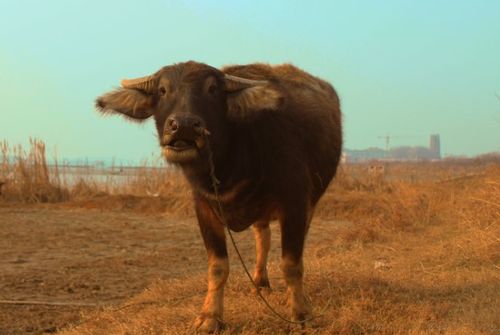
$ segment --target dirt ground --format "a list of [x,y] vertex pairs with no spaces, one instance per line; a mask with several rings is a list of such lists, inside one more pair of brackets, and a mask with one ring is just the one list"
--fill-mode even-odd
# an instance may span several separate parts
[[[148,215],[125,212],[63,208],[51,206],[0,206],[0,300],[36,301],[52,303],[63,302],[79,304],[116,305],[141,291],[155,280],[185,275],[187,271],[205,271],[205,251],[194,220],[173,220],[160,215]],[[51,333],[69,324],[79,322],[81,312],[99,307],[82,306],[18,305],[0,304],[0,334]]]

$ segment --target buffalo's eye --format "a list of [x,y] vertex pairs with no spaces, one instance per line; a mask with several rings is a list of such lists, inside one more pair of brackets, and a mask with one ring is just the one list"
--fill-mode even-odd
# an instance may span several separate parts
[[205,81],[202,88],[204,93],[209,95],[214,96],[216,95],[218,91],[218,87],[216,78],[212,76],[209,76]]
[[209,86],[208,91],[210,94],[215,95],[217,92],[217,85],[215,82],[213,83]]
[[164,95],[166,94],[166,88],[164,86],[160,86],[162,87],[159,87],[159,94],[163,96]]

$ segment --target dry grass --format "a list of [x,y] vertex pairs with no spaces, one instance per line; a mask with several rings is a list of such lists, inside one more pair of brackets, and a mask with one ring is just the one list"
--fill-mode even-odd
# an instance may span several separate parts
[[2,189],[2,194],[5,199],[10,199],[15,201],[32,202],[54,202],[67,200],[69,197],[67,190],[63,189],[59,175],[59,168],[57,162],[53,167],[54,173],[52,176],[47,163],[45,145],[42,141],[34,139],[30,139],[30,149],[27,151],[20,146],[15,146],[11,147],[6,141],[0,142],[1,159],[0,164],[0,181],[5,183]]
[[[500,199],[500,164],[494,160],[465,160],[431,163],[386,163],[385,174],[374,180],[366,175],[367,165],[345,165],[318,206],[306,249],[306,287],[316,313],[331,300],[332,304],[308,329],[309,334],[498,334],[500,327]],[[132,177],[123,185],[108,185],[84,179],[71,188],[50,178],[44,168],[36,167],[36,178],[27,177],[23,172],[29,164],[5,164],[5,157],[1,171],[14,172],[21,181],[4,189],[4,201],[42,201],[44,197],[38,197],[35,185],[47,185],[45,195],[54,187],[64,196],[45,197],[51,201],[69,200],[66,205],[88,208],[112,208],[141,212],[160,211],[184,218],[191,215],[189,190],[177,172],[146,169],[137,177]],[[204,273],[187,271],[185,278],[157,281],[121,306],[110,306],[82,315],[82,321],[61,332],[68,335],[79,334],[187,334],[203,300],[206,282]],[[300,333],[292,327],[273,317],[250,291],[250,286],[236,260],[231,258],[232,269],[226,290],[225,313],[226,328],[222,334],[277,334]],[[285,288],[279,269],[279,258],[275,255],[270,262],[270,275],[273,288],[268,300],[282,313],[287,314],[285,303]],[[247,233],[238,239],[245,250],[251,250]],[[24,154],[25,159],[40,164],[41,155]],[[279,232],[273,225],[273,241],[275,253],[279,239]],[[37,142],[33,142],[35,150],[43,150]],[[148,196],[152,191],[159,193],[157,197]],[[249,260],[254,256],[246,253]]]

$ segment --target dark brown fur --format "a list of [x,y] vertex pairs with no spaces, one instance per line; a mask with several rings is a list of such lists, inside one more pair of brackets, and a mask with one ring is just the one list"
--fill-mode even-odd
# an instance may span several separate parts
[[[139,90],[121,89],[103,96],[97,102],[97,108],[104,112],[114,111],[135,119],[154,116],[161,144],[166,127],[166,120],[171,114],[194,115],[202,119],[210,133],[209,146],[213,153],[216,177],[220,181],[219,188],[224,212],[230,229],[240,231],[257,222],[264,223],[279,218],[282,235],[283,270],[292,296],[292,315],[299,320],[304,318],[308,311],[302,295],[302,257],[305,238],[315,205],[336,173],[342,146],[341,115],[338,96],[331,85],[289,64],[274,66],[259,64],[231,66],[218,70],[203,64],[189,62],[166,67],[156,73],[157,85],[169,95],[167,99],[154,92],[143,92]],[[223,224],[215,213],[216,204],[208,160],[208,146],[200,151],[197,159],[179,164],[193,189],[195,205],[200,228],[208,253],[217,259],[224,260],[227,255]],[[222,313],[210,299],[215,299],[209,294],[202,313],[203,317],[196,325],[202,330],[211,331]],[[266,80],[269,84],[230,92],[225,89],[224,74],[258,80]],[[207,86],[213,82],[217,83],[215,94]]]

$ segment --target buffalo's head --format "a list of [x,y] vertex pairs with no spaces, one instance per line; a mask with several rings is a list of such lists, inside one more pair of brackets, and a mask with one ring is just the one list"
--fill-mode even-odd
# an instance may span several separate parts
[[217,69],[204,64],[189,62],[164,67],[152,75],[135,79],[121,81],[122,88],[103,95],[96,100],[96,108],[103,113],[119,113],[130,119],[140,122],[154,116],[160,144],[165,157],[169,162],[183,164],[194,162],[202,157],[208,142],[214,146],[221,145],[229,139],[225,138],[230,122],[247,122],[262,110],[277,109],[283,98],[278,90],[265,80],[254,80],[228,75]]

